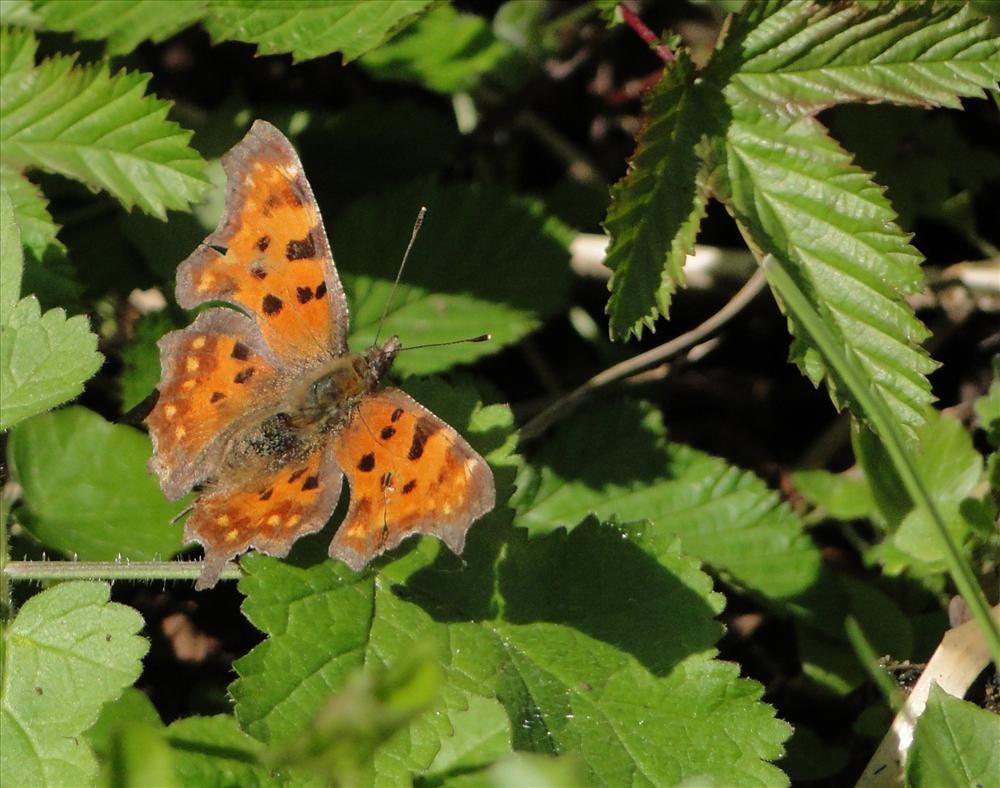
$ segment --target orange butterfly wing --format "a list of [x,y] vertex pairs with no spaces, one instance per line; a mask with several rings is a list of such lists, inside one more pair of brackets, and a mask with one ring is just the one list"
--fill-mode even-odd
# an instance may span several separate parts
[[214,586],[228,560],[250,548],[275,556],[285,556],[298,537],[320,530],[328,520],[339,499],[343,477],[324,443],[302,460],[264,475],[251,474],[240,483],[218,489],[200,498],[185,525],[185,541],[199,541],[205,547],[205,560],[196,588],[200,590]]
[[320,214],[300,161],[288,140],[273,126],[258,119],[241,142],[222,157],[228,184],[226,211],[218,227],[179,268],[176,295],[182,307],[191,308],[211,300],[226,301],[242,307],[254,315],[268,346],[279,359],[308,362],[347,353],[347,302],[332,259]]
[[186,329],[170,332],[159,341],[162,371],[158,401],[146,420],[154,447],[150,469],[158,474],[165,495],[173,501],[216,472],[225,448],[225,437],[273,398],[276,375],[274,359],[251,320],[233,309],[211,309],[203,313]]
[[456,554],[462,551],[467,530],[474,521],[495,507],[494,477],[488,465],[454,429],[404,393],[392,388],[379,390],[364,398],[350,423],[334,438],[335,457],[350,482],[350,507],[331,544],[330,555],[359,570],[374,557],[397,545],[406,537],[415,533],[432,534],[446,543]]

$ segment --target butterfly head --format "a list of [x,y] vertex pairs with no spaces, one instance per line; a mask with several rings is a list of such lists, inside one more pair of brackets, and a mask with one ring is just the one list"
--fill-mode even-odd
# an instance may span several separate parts
[[401,347],[401,342],[397,336],[392,336],[381,345],[376,345],[366,350],[363,356],[364,370],[364,381],[366,389],[370,391],[378,388],[395,359]]

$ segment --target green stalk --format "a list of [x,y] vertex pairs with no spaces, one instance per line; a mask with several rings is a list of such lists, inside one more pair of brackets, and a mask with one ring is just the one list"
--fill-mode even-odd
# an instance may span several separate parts
[[995,663],[1000,665],[1000,631],[991,616],[988,603],[972,571],[947,528],[910,457],[895,421],[881,397],[873,392],[859,367],[843,350],[838,341],[777,258],[767,254],[761,264],[770,282],[798,323],[806,330],[826,361],[843,382],[883,442],[888,455],[914,506],[926,512],[934,523],[944,551],[944,556],[952,579],[978,624],[988,644]]
[[[54,561],[8,561],[3,570],[4,580],[9,579],[14,581],[87,580],[163,581],[172,580],[196,580],[201,573],[202,561],[139,561],[126,563],[122,562]],[[242,578],[242,572],[236,564],[230,564],[222,571],[221,580],[232,580]]]

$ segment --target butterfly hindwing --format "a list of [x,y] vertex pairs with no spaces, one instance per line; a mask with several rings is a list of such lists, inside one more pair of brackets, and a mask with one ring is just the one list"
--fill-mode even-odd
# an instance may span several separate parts
[[347,309],[344,293],[335,269],[318,207],[294,149],[281,133],[265,121],[256,121],[248,135],[222,158],[228,182],[227,209],[218,227],[178,269],[177,298],[182,307],[191,308],[211,300],[225,300],[246,309],[256,320],[267,343],[279,360],[305,363],[346,353]]
[[273,556],[285,556],[297,538],[321,529],[329,518],[340,496],[343,476],[332,455],[321,444],[307,456],[265,473],[252,473],[235,484],[225,485],[199,498],[185,525],[185,540],[201,542],[205,551],[204,568],[196,586],[199,590],[214,585],[226,562],[233,557],[251,548]]
[[440,538],[456,553],[462,552],[467,531],[472,522],[494,508],[495,492],[492,473],[484,459],[451,427],[400,390],[388,388],[374,392],[363,399],[353,419],[334,439],[335,455],[350,485],[350,507],[331,544],[330,556],[343,560],[356,570],[412,533],[427,533]]
[[276,396],[276,372],[274,359],[255,326],[247,317],[233,310],[218,308],[204,311],[190,327],[166,334],[158,343],[161,353],[161,378],[157,403],[146,420],[154,446],[150,468],[159,475],[162,489],[168,498],[176,500],[194,485],[213,475],[217,471],[227,434],[239,423],[249,418]]

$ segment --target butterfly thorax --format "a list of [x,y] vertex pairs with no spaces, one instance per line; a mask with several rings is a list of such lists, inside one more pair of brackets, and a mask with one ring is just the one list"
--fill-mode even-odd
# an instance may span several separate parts
[[310,454],[333,433],[340,430],[351,421],[364,397],[379,388],[399,349],[400,343],[397,337],[392,337],[382,345],[370,348],[362,354],[345,354],[322,366],[290,388],[287,396],[269,413],[235,439],[226,453],[226,465],[246,470],[250,468],[264,470],[285,465]]

